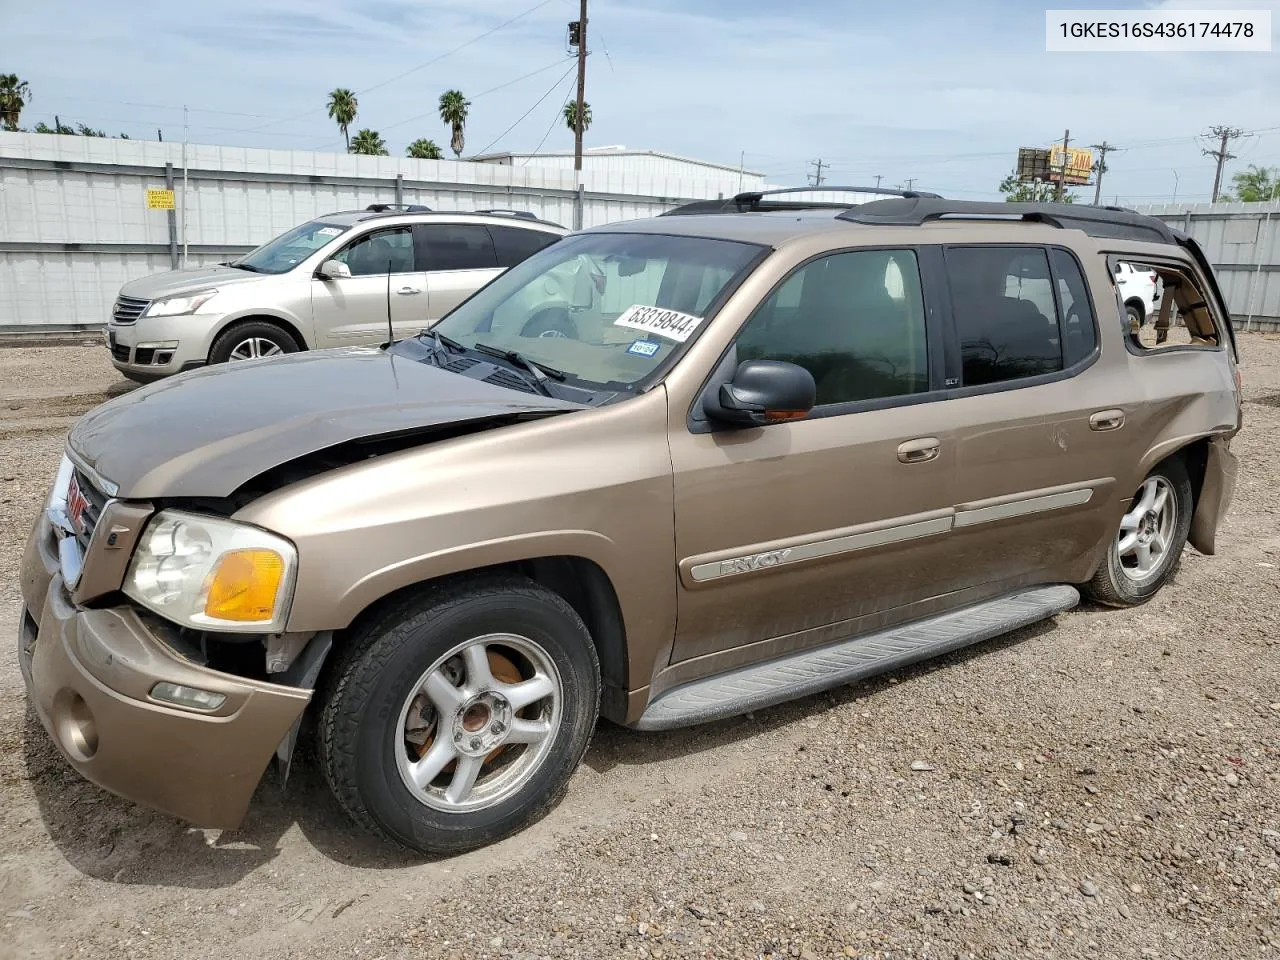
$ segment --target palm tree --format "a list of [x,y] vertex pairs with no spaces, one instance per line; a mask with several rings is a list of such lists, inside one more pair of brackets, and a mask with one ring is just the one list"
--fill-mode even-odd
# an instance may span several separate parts
[[0,74],[0,122],[7,131],[17,131],[21,112],[31,99],[31,94],[27,81],[21,81],[16,74]]
[[389,155],[385,142],[377,131],[367,128],[358,131],[351,140],[349,152],[354,154],[384,156]]
[[349,134],[349,127],[354,121],[357,115],[358,103],[356,96],[351,90],[344,88],[336,88],[329,94],[328,109],[328,115],[336,121],[346,141],[347,152],[351,152],[351,140]]
[[465,145],[464,136],[464,128],[470,104],[459,90],[450,90],[442,94],[439,101],[439,114],[443,123],[451,128],[451,148],[456,157],[460,157]]
[[[576,134],[577,103],[574,101],[565,105],[564,112],[564,116],[568,128]],[[585,134],[592,121],[592,116],[590,104],[584,101],[583,106],[582,132]]]
[[443,158],[441,150],[434,141],[426,138],[419,138],[410,144],[406,150],[406,154],[409,158],[432,160],[438,160]]

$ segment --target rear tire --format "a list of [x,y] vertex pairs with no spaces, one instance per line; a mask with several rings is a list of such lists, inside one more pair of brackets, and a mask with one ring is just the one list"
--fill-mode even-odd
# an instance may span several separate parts
[[1120,607],[1137,606],[1150,600],[1173,576],[1178,566],[1190,529],[1193,509],[1193,498],[1190,480],[1182,460],[1174,457],[1154,468],[1128,503],[1116,535],[1110,543],[1105,560],[1085,588],[1092,599],[1108,605]]
[[1127,316],[1132,330],[1136,331],[1144,324],[1145,318],[1143,310],[1137,305],[1130,303],[1125,306]]
[[209,353],[209,363],[214,364],[297,352],[301,349],[296,339],[288,332],[276,324],[265,321],[252,320],[234,325],[221,333],[215,340]]
[[495,842],[537,821],[559,801],[588,744],[598,715],[600,680],[596,651],[584,623],[561,596],[527,579],[515,576],[478,578],[430,588],[421,595],[396,604],[356,631],[331,671],[320,714],[319,751],[323,773],[335,797],[354,821],[384,838],[421,853],[455,854]]

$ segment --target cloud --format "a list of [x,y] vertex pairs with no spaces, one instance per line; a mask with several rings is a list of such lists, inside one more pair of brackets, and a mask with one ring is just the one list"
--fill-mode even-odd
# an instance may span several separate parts
[[[688,155],[765,170],[773,181],[801,182],[813,158],[830,163],[832,181],[906,181],[962,196],[987,195],[1013,164],[1017,146],[1045,145],[1068,127],[1079,144],[1107,141],[1132,148],[1110,156],[1105,194],[1135,197],[1171,192],[1177,168],[1181,195],[1208,192],[1213,170],[1195,137],[1216,122],[1258,130],[1280,125],[1273,107],[1280,66],[1267,54],[1046,54],[1043,7],[1010,0],[959,3],[901,0],[893,4],[688,0],[591,0],[589,98],[594,110],[588,144],[620,143]],[[476,150],[498,137],[554,85],[564,71],[552,66],[566,54],[564,25],[578,14],[576,2],[551,0],[509,25],[421,69],[412,69],[529,10],[537,0],[368,0],[223,0],[215,6],[142,0],[105,6],[81,0],[49,0],[6,10],[11,64],[34,88],[29,122],[59,115],[141,136],[162,125],[170,139],[180,135],[181,103],[192,105],[192,139],[259,146],[332,149],[341,139],[322,108],[328,90],[342,85],[360,92],[359,126],[384,127],[395,152],[417,136],[445,137],[433,107],[441,90],[456,86],[473,99],[467,146]],[[555,115],[572,87],[570,77],[494,148],[530,149],[547,134],[546,149],[568,149],[573,139]],[[1238,143],[1239,164],[1280,155],[1278,130]],[[1209,0],[1170,0],[1131,7],[1211,7]],[[1274,28],[1280,25],[1280,0],[1269,0]],[[535,76],[486,93],[544,66]]]

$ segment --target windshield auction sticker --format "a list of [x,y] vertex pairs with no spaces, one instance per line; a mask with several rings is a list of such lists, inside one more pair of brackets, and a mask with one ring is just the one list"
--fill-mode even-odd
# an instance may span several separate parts
[[683,343],[693,334],[702,322],[704,318],[681,312],[652,306],[633,305],[626,310],[614,321],[614,325],[643,331],[657,335],[670,340]]

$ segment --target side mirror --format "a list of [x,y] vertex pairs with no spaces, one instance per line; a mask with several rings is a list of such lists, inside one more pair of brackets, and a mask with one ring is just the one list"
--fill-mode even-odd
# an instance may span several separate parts
[[332,280],[343,279],[347,279],[352,277],[352,273],[348,265],[338,260],[329,260],[322,263],[316,274],[322,279]]
[[704,410],[711,419],[750,427],[804,418],[816,404],[816,385],[812,374],[805,368],[793,363],[769,360],[752,360],[741,363],[730,382],[719,387],[718,396],[708,394],[704,402]]

